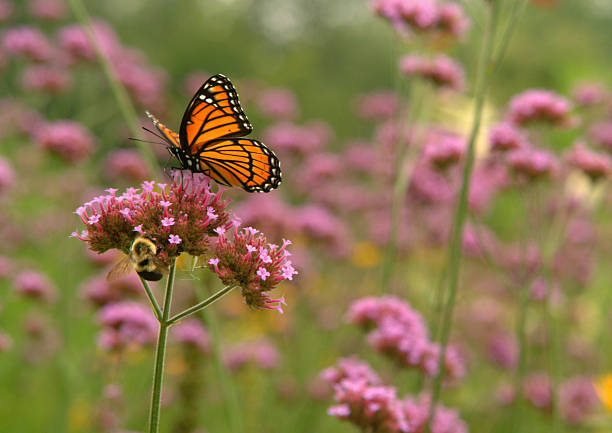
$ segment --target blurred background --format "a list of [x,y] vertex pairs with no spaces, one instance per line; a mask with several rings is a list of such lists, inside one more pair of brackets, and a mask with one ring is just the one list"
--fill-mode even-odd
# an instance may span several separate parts
[[[474,76],[486,19],[484,1],[217,0],[155,1],[84,1],[102,50],[138,116],[136,127],[152,127],[143,112],[147,108],[176,131],[192,93],[212,74],[222,73],[232,79],[257,137],[276,152],[283,166],[283,185],[267,195],[252,195],[238,189],[224,192],[236,214],[277,243],[291,238],[297,276],[277,290],[289,301],[285,314],[249,310],[235,292],[189,323],[191,328],[171,334],[163,401],[162,432],[374,432],[401,431],[349,422],[332,410],[339,380],[327,368],[354,354],[369,363],[385,384],[420,411],[422,420],[409,431],[424,431],[423,408],[434,376],[440,290],[467,135],[472,124]],[[520,14],[502,63],[492,74],[480,134],[463,249],[465,258],[451,333],[452,350],[441,400],[448,410],[436,433],[485,432],[601,432],[612,431],[612,375],[610,237],[609,153],[612,149],[612,1],[530,0]],[[73,210],[109,188],[137,187],[146,179],[165,180],[162,170],[152,171],[130,136],[155,141],[155,137],[130,128],[130,118],[121,111],[100,61],[67,2],[60,0],[0,0],[0,415],[0,432],[145,432],[154,350],[147,338],[114,348],[104,344],[100,311],[116,303],[135,302],[145,307],[127,316],[145,336],[150,331],[148,306],[136,275],[108,284],[104,275],[121,254],[95,255],[69,233],[85,228]],[[430,358],[407,361],[398,342],[408,331],[402,328],[396,336],[348,311],[359,298],[386,296],[393,306],[370,305],[384,316],[395,308],[412,313],[423,330]],[[207,269],[191,270],[187,257],[178,275],[177,302],[187,305],[222,286]],[[447,23],[424,24],[427,10],[453,3]],[[515,3],[502,0],[498,34],[510,25]],[[174,165],[162,145],[144,144],[163,168]],[[392,194],[399,170],[407,170],[409,182],[399,200]],[[414,4],[399,19],[390,12],[399,3]],[[391,223],[392,206],[400,208],[398,224]],[[394,164],[407,151],[406,168]],[[524,93],[530,89],[548,89],[546,94]],[[522,429],[510,422],[520,414]]]

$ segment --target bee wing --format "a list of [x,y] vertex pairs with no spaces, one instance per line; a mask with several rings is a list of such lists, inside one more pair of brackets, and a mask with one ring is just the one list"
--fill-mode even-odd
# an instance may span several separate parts
[[110,269],[106,276],[106,280],[110,282],[118,279],[128,274],[133,268],[132,262],[129,256],[126,255]]

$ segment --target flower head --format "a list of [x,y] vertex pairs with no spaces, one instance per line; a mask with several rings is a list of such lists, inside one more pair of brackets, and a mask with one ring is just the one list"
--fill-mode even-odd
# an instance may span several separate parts
[[[172,185],[158,192],[155,182],[143,183],[141,193],[135,188],[128,188],[122,195],[110,194],[97,197],[80,208],[78,213],[84,223],[88,224],[88,234],[83,238],[94,252],[102,253],[110,249],[117,249],[127,253],[137,233],[144,234],[155,242],[158,252],[158,258],[168,265],[173,257],[177,257],[183,251],[195,256],[202,255],[208,250],[211,238],[216,236],[215,229],[231,227],[231,218],[226,210],[227,202],[223,200],[220,193],[210,193],[207,184],[202,182],[200,178],[183,178],[177,174]],[[206,215],[213,209],[218,218],[212,220]],[[171,206],[162,206],[160,202],[171,203]],[[172,233],[167,233],[171,227]]]
[[427,58],[415,55],[409,55],[400,60],[400,68],[405,75],[414,76],[418,76],[428,80],[439,87],[452,89],[458,91],[462,91],[464,86],[464,72],[462,66],[456,61],[445,55],[439,55],[431,60]]
[[523,125],[535,122],[544,122],[559,126],[565,126],[571,123],[570,115],[571,105],[567,99],[551,91],[539,89],[531,89],[513,97],[509,105],[508,118],[514,123],[518,125]]
[[2,36],[2,48],[7,54],[11,55],[24,57],[34,61],[40,62],[48,60],[53,56],[53,49],[50,42],[42,32],[34,27],[25,26],[12,28],[6,30]]
[[566,155],[567,162],[572,166],[580,170],[588,176],[594,181],[600,179],[609,175],[612,168],[612,161],[609,155],[603,153],[599,153],[588,149],[585,144],[581,142],[576,142],[573,147]]
[[24,271],[16,276],[14,283],[15,291],[25,297],[45,301],[51,301],[55,296],[57,289],[46,275],[35,271]]
[[[209,268],[216,273],[225,285],[239,286],[248,306],[255,308],[269,308],[281,311],[281,304],[285,299],[270,299],[266,293],[276,287],[278,283],[286,279],[287,272],[283,272],[283,268],[289,264],[284,253],[285,247],[267,250],[268,242],[264,235],[251,228],[239,230],[235,227],[232,239],[221,235],[212,249],[216,260],[208,263]],[[259,251],[261,254],[253,254],[253,251]]]
[[43,126],[36,134],[35,138],[40,147],[58,154],[68,162],[76,162],[82,160],[92,153],[94,149],[95,143],[93,136],[84,126],[76,122],[65,120],[61,120]]
[[211,338],[206,329],[199,321],[194,319],[182,322],[173,328],[173,330],[176,341],[185,345],[196,348],[203,353],[209,353],[211,349]]
[[147,307],[135,302],[118,302],[120,303],[109,304],[99,311],[98,316],[98,321],[102,328],[102,332],[99,337],[98,343],[102,349],[112,351],[132,347],[152,345],[156,340],[156,336],[158,328],[158,323],[151,311]]

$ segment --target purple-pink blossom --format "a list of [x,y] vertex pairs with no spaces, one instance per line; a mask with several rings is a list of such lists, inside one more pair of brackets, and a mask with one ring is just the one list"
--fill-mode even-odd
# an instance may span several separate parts
[[104,350],[113,351],[129,348],[133,348],[152,345],[156,340],[159,324],[150,309],[136,302],[118,302],[120,303],[109,304],[99,311],[98,316],[98,323],[102,326],[102,331],[99,336],[98,341],[99,346]]
[[612,161],[609,155],[593,151],[588,148],[584,142],[577,141],[565,156],[567,163],[571,166],[581,171],[595,181],[607,177],[612,169]]
[[496,151],[504,151],[515,150],[527,146],[528,144],[526,136],[523,132],[514,125],[508,122],[502,122],[492,127],[489,133],[489,141],[491,150]]
[[15,184],[16,180],[16,173],[11,163],[6,158],[0,157],[0,195],[12,188]]
[[510,102],[507,115],[509,120],[515,124],[520,125],[525,125],[537,122],[543,122],[558,126],[568,126],[571,122],[571,111],[572,107],[569,101],[564,97],[552,91],[540,89],[529,89],[513,97]]
[[30,65],[24,72],[22,78],[22,84],[25,90],[32,91],[41,91],[54,94],[61,93],[69,89],[72,84],[72,78],[68,70],[58,66],[38,65]]
[[271,88],[259,94],[256,100],[257,106],[262,114],[267,117],[275,119],[294,119],[299,114],[299,107],[297,99],[294,93],[287,89],[281,88]]
[[182,322],[173,327],[172,330],[173,335],[176,341],[186,346],[195,348],[203,353],[210,353],[212,343],[211,338],[205,327],[196,319],[191,319]]
[[14,288],[17,293],[25,297],[46,302],[53,300],[56,295],[57,289],[48,276],[37,271],[27,270],[20,273],[15,277],[14,284]]
[[5,53],[10,55],[24,57],[33,61],[42,62],[50,59],[53,54],[53,47],[45,35],[41,31],[36,28],[27,26],[8,28],[2,35],[2,47]]
[[125,149],[110,152],[104,164],[104,175],[107,179],[112,180],[122,179],[140,182],[146,179],[149,175],[149,170],[146,163],[139,152],[135,150]]
[[535,179],[545,177],[552,177],[559,171],[559,164],[557,159],[551,152],[530,147],[525,147],[511,152],[508,156],[508,163],[514,172],[524,176],[529,179]]
[[82,160],[89,156],[93,151],[95,146],[95,139],[89,130],[81,124],[70,120],[60,120],[42,126],[37,132],[35,136],[36,141],[41,148],[48,150],[59,155],[68,162],[77,162]]
[[455,60],[443,54],[441,54],[431,59],[416,55],[408,55],[401,59],[400,64],[400,69],[405,75],[412,76],[417,76],[428,80],[439,87],[452,89],[456,91],[462,91],[464,87],[465,76],[462,66]]

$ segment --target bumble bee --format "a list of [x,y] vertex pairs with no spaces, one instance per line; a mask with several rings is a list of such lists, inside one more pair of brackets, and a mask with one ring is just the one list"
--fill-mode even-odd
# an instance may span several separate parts
[[106,277],[109,282],[127,274],[132,267],[140,277],[148,281],[157,281],[169,272],[168,266],[159,260],[157,256],[157,248],[154,242],[150,238],[143,236],[137,236],[134,240],[130,248],[129,254],[111,268]]

